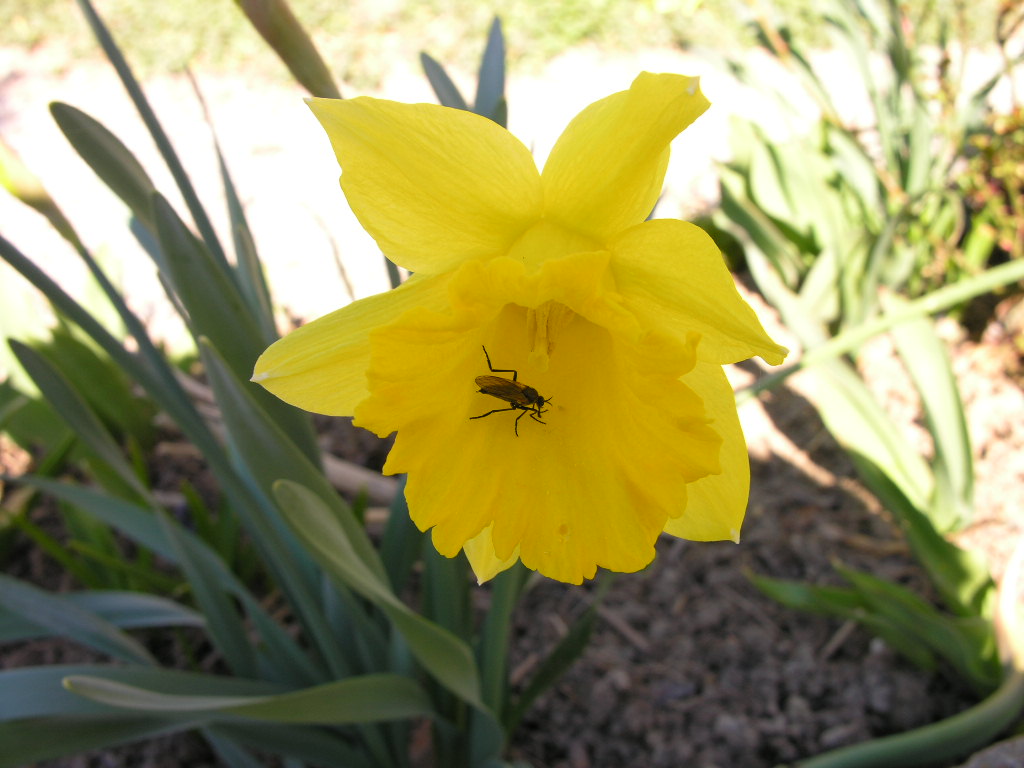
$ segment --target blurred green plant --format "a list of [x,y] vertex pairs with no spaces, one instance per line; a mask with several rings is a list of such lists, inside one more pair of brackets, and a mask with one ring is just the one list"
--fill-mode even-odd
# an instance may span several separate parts
[[972,215],[972,226],[986,229],[985,236],[1009,258],[1024,258],[1024,107],[1019,107],[1009,114],[994,114],[987,117],[985,129],[972,135],[969,140],[969,163],[959,182]]
[[[223,157],[219,160],[234,248],[230,258],[127,63],[89,0],[78,2],[148,128],[187,205],[195,231],[167,201],[123,143],[99,122],[68,104],[51,105],[56,123],[83,159],[129,208],[173,304],[191,331],[218,416],[214,421],[189,395],[197,386],[167,359],[50,198],[36,189],[34,208],[47,215],[74,248],[113,305],[130,339],[125,344],[9,241],[0,237],[0,256],[44,295],[63,322],[51,342],[34,346],[11,340],[12,351],[87,458],[91,485],[38,474],[2,479],[47,494],[67,506],[73,546],[90,558],[72,572],[88,587],[102,578],[102,588],[57,595],[8,576],[0,577],[0,642],[61,635],[109,657],[112,662],[0,670],[0,767],[16,766],[160,734],[197,729],[224,764],[246,768],[260,764],[252,750],[279,756],[288,767],[306,764],[388,768],[412,765],[425,734],[437,765],[499,767],[507,736],[534,699],[583,651],[603,588],[516,697],[508,686],[508,642],[513,610],[526,585],[526,569],[514,568],[496,577],[482,618],[473,607],[467,562],[438,556],[409,519],[400,487],[386,486],[391,511],[377,547],[366,532],[362,503],[354,509],[344,502],[320,466],[321,457],[307,418],[248,382],[257,353],[276,337],[271,298],[249,228]],[[153,407],[160,409],[202,454],[224,498],[216,513],[185,485],[186,508],[169,509],[152,489],[140,457],[146,432]],[[128,630],[189,628],[209,643],[201,665],[217,675],[167,668]],[[308,88],[330,89],[309,36],[294,28],[274,41],[275,50]],[[477,105],[488,104],[493,115],[504,103],[504,40],[495,22],[480,72]],[[239,3],[249,16],[287,13],[283,0]],[[129,542],[143,560],[113,565],[120,542]],[[418,595],[419,613],[399,598]],[[256,575],[244,565],[255,559],[262,564]]]
[[[962,755],[982,745],[1019,717],[1024,701],[1021,657],[1002,665],[995,628],[995,587],[980,559],[950,543],[943,535],[966,525],[973,515],[973,461],[962,403],[945,348],[927,316],[957,308],[973,298],[1024,279],[1024,262],[988,267],[993,238],[967,223],[965,210],[955,186],[968,141],[986,116],[986,99],[1002,75],[1002,68],[973,92],[958,92],[959,77],[946,44],[949,23],[938,17],[942,45],[936,66],[929,68],[914,37],[918,24],[896,0],[832,0],[821,10],[835,50],[844,55],[842,70],[857,72],[871,113],[856,128],[843,118],[836,96],[851,99],[853,85],[837,90],[823,80],[809,52],[800,49],[786,32],[760,20],[757,36],[783,70],[795,75],[822,115],[808,136],[775,142],[757,123],[737,121],[734,136],[735,158],[722,169],[722,207],[712,228],[725,245],[738,245],[756,284],[806,350],[799,362],[758,382],[739,397],[743,400],[802,370],[824,423],[853,462],[864,482],[893,516],[945,605],[943,612],[904,587],[836,564],[846,586],[832,588],[753,575],[754,583],[768,595],[792,607],[859,622],[913,662],[932,670],[940,662],[989,700],[967,716],[967,727],[925,729],[889,746],[874,742],[814,758],[806,766],[901,766]],[[866,340],[888,330],[920,400],[934,449],[927,462],[894,423],[853,364]],[[797,125],[808,123],[774,81],[771,67],[753,68],[733,62],[733,72],[771,99],[778,112]]]

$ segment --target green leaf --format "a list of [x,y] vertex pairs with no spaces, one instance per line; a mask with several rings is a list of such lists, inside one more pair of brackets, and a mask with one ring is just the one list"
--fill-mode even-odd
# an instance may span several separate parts
[[766,595],[791,608],[854,621],[882,639],[894,650],[922,669],[933,671],[936,665],[935,656],[928,647],[920,642],[918,638],[910,636],[897,624],[886,617],[870,610],[864,598],[853,589],[812,585],[807,583],[750,575],[751,582]]
[[[225,272],[211,256],[203,242],[194,237],[168,203],[158,193],[153,200],[154,215],[166,270],[165,274],[187,314],[187,321],[197,342],[203,335],[210,340],[238,378],[246,380],[250,377],[256,360],[265,347],[265,339],[258,320],[253,315],[230,272]],[[274,418],[311,459],[316,461],[319,455],[307,415],[260,388],[256,388],[253,395],[261,408]]]
[[809,371],[814,379],[816,391],[815,398],[821,405],[819,411],[830,432],[852,459],[873,492],[882,495],[887,488],[877,484],[875,470],[880,470],[917,509],[925,508],[932,491],[933,479],[925,462],[899,430],[857,374],[844,361],[834,360],[817,366]]
[[213,257],[226,273],[229,269],[229,264],[210,221],[187,174],[142,90],[138,82],[102,20],[89,0],[77,0],[78,5],[103,50],[117,73],[172,175],[187,206],[202,238]]
[[219,735],[206,727],[203,731],[203,737],[209,744],[216,754],[218,759],[229,768],[264,768],[264,763],[244,749],[242,745],[228,738]]
[[505,96],[505,46],[500,17],[495,16],[489,31],[488,38],[478,74],[478,82],[473,111],[505,127],[507,120],[507,104]]
[[9,344],[16,357],[52,406],[81,440],[103,461],[116,472],[119,478],[141,498],[147,498],[149,493],[123,455],[121,450],[103,424],[83,398],[72,386],[65,376],[44,357],[32,349],[12,339]]
[[352,740],[336,732],[317,726],[281,726],[263,722],[250,722],[240,721],[211,723],[205,730],[262,752],[284,755],[316,765],[331,766],[343,766],[347,768],[380,768],[381,764],[373,761],[361,745],[353,746]]
[[[311,683],[324,678],[327,672],[318,667],[287,632],[268,615],[261,604],[208,545],[174,520],[165,517],[163,525],[173,529],[179,544],[203,570],[216,574],[219,584],[244,605],[248,616],[266,647],[267,660],[261,664],[262,675],[267,679],[296,684]],[[22,476],[17,480],[77,506],[91,515],[116,528],[131,539],[172,562],[176,562],[177,551],[166,538],[164,529],[150,510],[90,489],[33,476]]]
[[[52,595],[56,599],[61,600],[76,608],[93,614],[116,627],[123,629],[133,629],[175,626],[184,627],[204,627],[205,621],[203,615],[172,601],[158,596],[133,592],[113,591],[85,591]],[[48,633],[45,627],[33,621],[31,616],[0,610],[0,642],[10,642],[44,636]]]
[[462,110],[469,111],[469,106],[441,64],[424,52],[420,52],[420,60],[426,76],[439,100],[442,105]]
[[976,554],[963,549],[945,539],[935,528],[928,516],[906,499],[882,472],[878,471],[874,485],[901,527],[915,557],[925,568],[945,603],[952,612],[962,616],[978,616],[991,620],[995,602],[995,586],[983,559]]
[[269,345],[278,337],[274,319],[272,300],[250,227],[243,207],[221,151],[219,143],[215,138],[215,146],[218,157],[218,163],[228,204],[228,211],[234,237],[236,264],[234,275],[252,316],[256,318],[262,331],[262,340]]
[[51,113],[58,126],[74,149],[107,186],[121,199],[150,232],[155,232],[155,225],[152,214],[151,199],[156,189],[148,174],[130,150],[108,129],[86,113],[70,105],[54,101],[50,106]]
[[45,217],[59,234],[72,244],[78,244],[79,241],[73,227],[39,179],[23,161],[13,148],[0,137],[0,184],[13,196]]
[[388,517],[380,547],[381,559],[393,591],[398,594],[403,594],[411,575],[413,567],[421,552],[425,536],[411,520],[404,493],[406,479],[404,475],[399,477],[399,486],[390,504]]
[[146,446],[150,444],[154,431],[152,420],[156,410],[148,399],[136,395],[132,390],[132,383],[126,373],[105,354],[83,338],[82,332],[76,332],[63,320],[52,330],[50,339],[32,344],[33,348],[45,357],[65,375],[101,419],[115,435],[125,435]]
[[612,580],[606,578],[600,584],[591,604],[583,614],[570,625],[569,630],[542,662],[515,701],[510,707],[505,719],[505,727],[508,732],[513,732],[534,701],[563,675],[587,647],[598,617],[597,610],[604,595],[611,586]]
[[412,611],[395,596],[386,582],[386,577],[370,568],[358,555],[345,529],[320,496],[311,490],[290,480],[279,480],[275,485],[274,494],[288,521],[310,551],[316,561],[342,583],[381,609],[404,637],[411,652],[424,668],[443,685],[469,703],[480,706],[479,678],[469,648],[456,637]]
[[277,54],[296,80],[314,96],[338,99],[342,97],[326,65],[308,34],[293,13],[286,0],[235,0],[236,4],[243,12],[258,32]]
[[483,696],[484,701],[499,718],[503,718],[507,699],[508,661],[508,651],[514,611],[530,572],[519,562],[497,575],[493,580],[490,605],[487,611],[477,647],[478,664],[481,671]]
[[195,238],[164,198],[156,192],[152,200],[153,213],[164,262],[164,274],[187,313],[187,320],[195,337],[206,336],[220,349],[237,375],[247,378],[264,345],[259,327],[229,274],[212,257],[202,241]]
[[282,723],[333,725],[367,723],[416,717],[428,717],[434,714],[430,701],[417,683],[403,676],[388,674],[376,674],[351,678],[297,691],[265,696],[250,696],[168,693],[94,676],[68,676],[64,683],[67,689],[81,696],[113,706],[140,712],[184,715],[237,716]]
[[0,608],[25,618],[49,631],[53,635],[67,637],[118,659],[141,664],[156,664],[155,660],[142,645],[109,622],[92,613],[43,590],[8,576],[0,575]]
[[[202,343],[200,348],[210,381],[223,415],[229,439],[236,453],[245,464],[253,478],[267,495],[271,497],[273,484],[280,479],[288,479],[314,490],[331,509],[333,514],[340,523],[359,558],[379,577],[385,576],[379,556],[368,536],[322,473],[297,448],[279,426],[269,419],[254,399],[254,393],[263,389],[248,382],[243,383],[231,375],[217,351]],[[282,528],[281,533],[287,536],[289,531]]]
[[151,667],[93,664],[29,667],[0,671],[0,721],[22,721],[28,718],[45,718],[56,717],[79,718],[87,715],[102,714],[126,717],[124,712],[112,710],[110,706],[69,692],[63,685],[64,679],[75,676],[100,677],[106,680],[144,688],[155,688],[173,695],[248,696],[262,697],[286,692],[287,688],[263,681],[201,674]]
[[0,753],[0,768],[23,768],[37,762],[99,749],[109,748],[117,745],[192,729],[200,722],[171,720],[165,718],[118,715],[85,716],[73,719],[61,718],[42,718],[0,723],[0,744],[4,745]]
[[943,615],[920,597],[904,587],[873,576],[836,565],[836,569],[858,592],[871,610],[889,622],[911,642],[928,647],[943,658],[965,679],[981,692],[987,693],[995,689],[1002,677],[992,623],[979,617],[954,617]]
[[216,471],[222,464],[222,452],[214,437],[177,381],[169,364],[156,348],[139,319],[130,311],[122,298],[86,250],[80,249],[79,253],[121,316],[126,326],[134,336],[139,348],[138,356],[130,352],[55,282],[8,241],[0,235],[0,256],[43,293],[60,314],[74,323],[82,330],[114,361],[127,373],[144,387],[149,394],[175,421],[201,451]]
[[162,510],[156,510],[156,516],[165,537],[176,553],[176,557],[187,577],[193,594],[206,619],[207,632],[228,665],[236,675],[251,677],[256,675],[255,657],[244,625],[234,604],[219,582],[218,574],[219,568],[209,563],[209,558],[194,555],[194,551],[178,534],[177,529]]
[[773,578],[755,574],[747,574],[752,583],[767,596],[793,609],[849,618],[854,616],[855,612],[865,607],[865,602],[855,591],[846,587],[817,586],[800,581]]
[[[973,456],[962,402],[946,349],[935,333],[931,321],[920,319],[901,324],[893,328],[893,339],[920,396],[935,449],[934,470],[937,482],[929,509],[929,516],[939,531],[946,532],[958,529],[969,523],[973,513]],[[907,302],[891,295],[886,302],[886,312],[903,308]]]
[[377,574],[383,575],[383,569],[376,551],[365,532],[323,475],[256,402],[253,395],[258,385],[240,382],[216,351],[203,339],[200,343],[200,350],[210,382],[224,418],[228,440],[237,462],[233,477],[246,477],[251,488],[260,493],[259,502],[246,511],[257,544],[310,634],[310,638],[337,677],[349,674],[350,667],[332,633],[319,600],[322,585],[317,571],[305,550],[285,524],[272,501],[271,485],[281,477],[293,479],[315,489],[344,527],[359,556]]
[[438,625],[466,642],[470,642],[473,629],[473,616],[470,601],[468,562],[461,553],[452,559],[438,553],[429,537],[423,537],[423,572],[422,587],[423,591],[422,608],[424,615]]
[[916,318],[941,312],[983,294],[1024,279],[1024,261],[1017,260],[988,269],[983,273],[936,290],[920,298],[908,302],[903,308],[865,322],[809,349],[800,361],[762,378],[754,384],[737,393],[737,399],[740,403],[762,391],[773,388],[795,373],[852,351],[871,338],[900,324]]

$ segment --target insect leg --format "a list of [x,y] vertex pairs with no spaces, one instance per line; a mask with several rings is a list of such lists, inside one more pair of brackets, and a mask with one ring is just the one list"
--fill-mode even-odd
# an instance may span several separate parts
[[517,381],[517,377],[518,373],[515,369],[494,369],[489,358],[489,354],[488,354],[485,346],[482,346],[489,368],[492,373],[503,372],[509,372],[513,373],[512,381]]
[[518,406],[512,406],[512,407],[501,409],[496,409],[489,411],[486,413],[478,416],[470,417],[469,416],[470,420],[483,418],[490,415],[494,413],[519,410],[522,409]]
[[531,409],[523,409],[523,413],[522,413],[516,418],[514,426],[515,435],[518,437],[518,424],[519,420],[529,412],[531,412]]

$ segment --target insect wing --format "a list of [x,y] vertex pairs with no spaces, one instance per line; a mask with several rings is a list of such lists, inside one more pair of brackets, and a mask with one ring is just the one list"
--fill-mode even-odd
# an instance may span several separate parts
[[529,405],[531,401],[524,393],[525,386],[517,382],[497,376],[479,376],[474,380],[481,392],[513,404],[524,406]]

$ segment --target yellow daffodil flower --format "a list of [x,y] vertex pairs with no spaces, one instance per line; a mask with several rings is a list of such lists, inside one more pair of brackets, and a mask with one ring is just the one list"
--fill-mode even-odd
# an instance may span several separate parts
[[672,140],[708,107],[696,78],[642,73],[629,88],[590,105],[569,124],[540,173],[528,149],[505,129],[475,114],[428,104],[411,105],[370,98],[310,100],[342,167],[341,185],[354,212],[388,257],[415,275],[392,291],[355,302],[295,331],[265,350],[252,378],[286,401],[313,412],[354,416],[354,422],[382,436],[398,433],[384,473],[408,473],[406,494],[411,517],[444,556],[464,551],[481,582],[519,561],[552,578],[575,584],[594,576],[597,567],[632,573],[651,563],[661,531],[694,540],[738,539],[749,491],[749,463],[732,392],[721,365],[759,355],[772,365],[782,362],[787,351],[771,340],[738,292],[716,246],[699,227],[676,220],[645,220],[660,194]]

